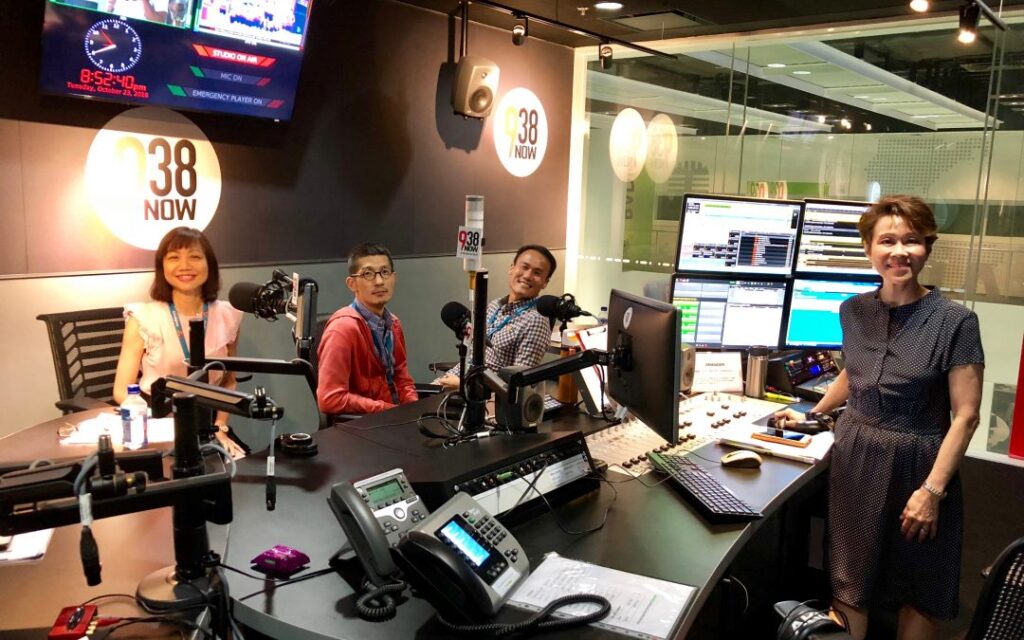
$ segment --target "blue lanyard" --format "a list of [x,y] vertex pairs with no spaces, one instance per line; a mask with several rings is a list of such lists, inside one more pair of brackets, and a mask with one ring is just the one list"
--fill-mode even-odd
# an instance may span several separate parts
[[[182,324],[173,302],[169,302],[169,308],[170,312],[184,357],[186,362],[190,362],[190,349],[184,335]],[[207,325],[208,317],[208,303],[204,302],[202,307],[203,311],[203,319],[204,329]]]
[[527,304],[511,313],[503,319],[501,323],[496,326],[492,326],[502,306],[500,304],[488,318],[486,338],[490,338],[499,331],[509,324],[513,319],[517,318],[536,306],[537,302],[535,299],[527,303]]
[[[384,336],[383,343],[371,324],[363,318],[366,321],[371,334],[377,356],[385,370],[386,378],[390,393],[394,404],[399,404],[398,394],[396,386],[394,382],[394,358],[393,354],[394,346],[393,334],[389,329],[388,322],[384,326]],[[353,301],[352,306],[362,317],[362,313]]]

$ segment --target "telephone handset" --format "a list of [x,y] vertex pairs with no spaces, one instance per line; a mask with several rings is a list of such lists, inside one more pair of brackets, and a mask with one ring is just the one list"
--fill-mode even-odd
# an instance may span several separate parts
[[[461,627],[447,622],[444,617],[475,622],[493,617],[506,602],[513,591],[529,574],[529,563],[526,553],[509,531],[469,495],[460,492],[430,515],[411,489],[401,469],[394,470],[354,483],[342,482],[334,485],[327,500],[373,586],[366,586],[355,604],[359,615],[367,620],[384,620],[395,615],[397,602],[394,596],[404,591],[407,585],[400,578],[406,578],[417,592],[437,609],[442,627],[459,632],[503,629],[503,633],[538,628],[569,627],[600,620],[609,613],[611,606],[605,598],[591,594],[570,595],[556,600],[530,619],[509,625],[485,625],[478,627]],[[584,602],[597,604],[599,610],[567,619],[549,620],[550,613],[559,607]],[[408,506],[409,517],[396,526],[392,522],[397,504]],[[398,538],[397,547],[389,541]]]
[[467,494],[460,492],[439,508],[405,536],[398,545],[399,561],[407,581],[446,618],[475,621],[492,618],[505,603],[512,592],[530,573],[529,561],[522,547],[504,526]]

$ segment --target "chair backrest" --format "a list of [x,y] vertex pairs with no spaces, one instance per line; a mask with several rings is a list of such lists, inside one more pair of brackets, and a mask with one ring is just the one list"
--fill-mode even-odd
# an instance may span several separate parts
[[1003,551],[995,562],[982,587],[975,613],[965,640],[1024,640],[1024,536],[1013,542]]
[[58,313],[43,314],[36,317],[46,324],[61,401],[85,396],[113,404],[113,385],[125,326],[122,307],[114,307]]

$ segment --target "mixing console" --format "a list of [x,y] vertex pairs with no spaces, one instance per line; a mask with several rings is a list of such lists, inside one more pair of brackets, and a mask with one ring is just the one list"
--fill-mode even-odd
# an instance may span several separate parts
[[720,393],[709,393],[679,402],[679,442],[673,446],[638,419],[630,415],[621,423],[586,436],[587,445],[593,458],[605,461],[613,471],[632,476],[640,476],[652,470],[646,455],[651,452],[679,455],[695,450],[716,439],[719,428],[750,425],[753,429],[755,422],[764,423],[764,419],[785,406],[780,404],[736,395]]

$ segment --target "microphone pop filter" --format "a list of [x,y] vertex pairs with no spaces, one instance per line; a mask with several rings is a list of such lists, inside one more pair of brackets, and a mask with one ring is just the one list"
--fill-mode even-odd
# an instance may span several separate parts
[[461,333],[471,316],[469,309],[460,303],[455,301],[450,301],[444,305],[441,311],[441,318],[443,323],[452,330],[457,333]]
[[247,313],[255,313],[255,304],[259,291],[263,285],[247,282],[239,282],[232,286],[228,296],[230,304],[237,309]]
[[561,298],[551,295],[542,295],[537,298],[536,310],[543,316],[550,319],[557,319],[558,315],[558,308],[561,301]]

